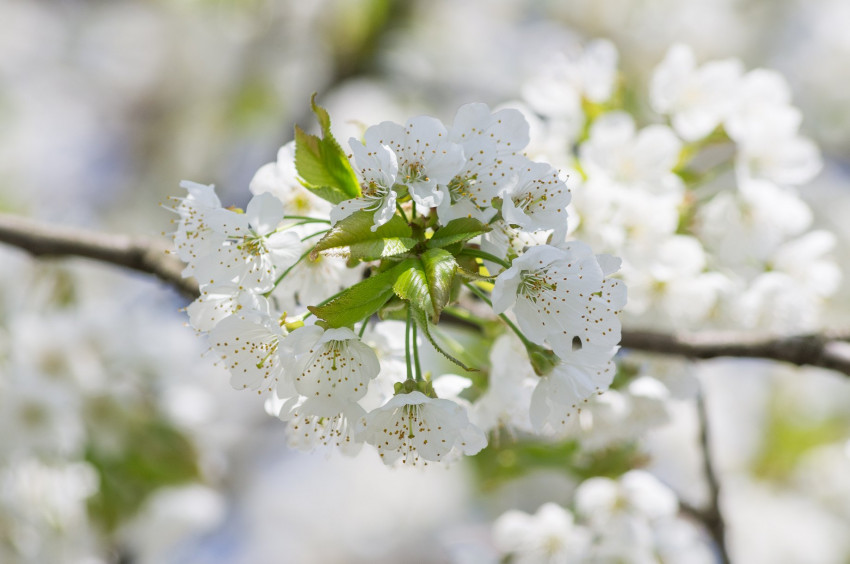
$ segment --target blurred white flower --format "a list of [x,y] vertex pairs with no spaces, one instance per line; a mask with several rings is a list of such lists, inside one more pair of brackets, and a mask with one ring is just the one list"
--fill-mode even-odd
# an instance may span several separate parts
[[726,118],[733,105],[743,70],[743,64],[736,59],[709,62],[697,68],[694,52],[688,45],[675,44],[668,51],[664,59],[655,69],[650,85],[650,97],[653,108],[656,112],[671,116],[673,128],[685,141],[695,141],[708,135]]
[[591,532],[584,527],[575,524],[573,514],[555,503],[546,503],[540,507],[533,516],[513,509],[501,515],[493,525],[493,541],[497,549],[507,556],[511,557],[510,561],[519,564],[565,564],[586,562],[587,552],[591,542]]
[[591,127],[588,140],[582,143],[579,151],[581,166],[589,178],[602,178],[652,193],[664,193],[674,190],[682,181],[671,172],[678,161],[682,143],[669,127],[661,125],[651,125],[636,131],[634,118],[625,112],[618,111],[607,113],[598,118]]

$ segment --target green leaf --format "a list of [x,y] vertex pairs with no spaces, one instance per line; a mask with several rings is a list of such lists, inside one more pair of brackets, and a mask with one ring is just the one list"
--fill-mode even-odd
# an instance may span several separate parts
[[405,272],[410,268],[409,261],[405,261],[388,270],[377,274],[351,287],[326,304],[319,306],[309,306],[308,310],[320,319],[325,320],[330,327],[336,328],[349,326],[371,315],[380,309],[394,294],[394,284],[401,273]]
[[432,321],[436,324],[443,309],[449,302],[454,278],[458,269],[458,265],[453,255],[443,249],[430,249],[420,257],[425,270],[432,307]]
[[421,260],[417,258],[405,262],[409,264],[405,270],[398,276],[393,286],[396,295],[412,304],[418,311],[430,312],[434,311],[430,293],[428,287],[427,276]]
[[471,218],[460,218],[450,221],[448,224],[434,232],[432,238],[425,244],[429,248],[443,248],[456,243],[463,242],[490,231],[490,227],[475,219]]
[[348,247],[352,258],[365,260],[373,260],[405,253],[416,245],[416,241],[412,236],[412,231],[410,227],[402,217],[396,215],[387,223],[379,227],[375,232],[371,229],[374,223],[373,213],[366,211],[358,211],[337,222],[317,244],[310,255],[314,260],[318,253],[323,251]]
[[416,308],[427,313],[435,324],[442,310],[448,303],[451,293],[452,283],[458,266],[453,256],[448,252],[442,249],[432,249],[425,252],[419,259],[411,259],[409,268],[400,274],[394,285],[394,290],[398,296],[412,303]]
[[330,119],[326,110],[315,104],[315,93],[310,102],[320,124],[322,137],[308,134],[299,127],[295,126],[295,159],[296,169],[303,184],[319,196],[335,204],[361,196],[360,186],[346,154],[333,136],[330,127]]

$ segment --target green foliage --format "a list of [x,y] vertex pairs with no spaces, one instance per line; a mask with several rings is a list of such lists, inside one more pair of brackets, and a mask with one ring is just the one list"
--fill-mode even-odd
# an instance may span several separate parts
[[444,248],[454,244],[467,241],[475,237],[488,232],[492,229],[474,218],[460,218],[451,221],[443,227],[434,232],[433,237],[427,241],[426,246],[429,248]]
[[502,443],[497,440],[491,440],[489,446],[473,457],[474,466],[481,488],[485,490],[491,489],[536,470],[555,470],[575,479],[582,480],[595,476],[615,478],[645,462],[644,457],[633,443],[626,443],[598,451],[582,451],[578,441],[572,439],[559,442],[549,442],[536,439],[529,439]]
[[409,269],[414,260],[410,259],[364,280],[344,291],[335,298],[324,305],[308,307],[309,311],[326,322],[329,327],[336,328],[350,326],[378,311],[394,294],[394,285],[401,274]]
[[846,439],[849,425],[847,420],[835,415],[828,417],[807,416],[774,395],[768,404],[762,445],[752,464],[752,470],[755,476],[762,479],[781,482],[789,478],[805,455],[815,448]]
[[333,136],[330,127],[330,119],[326,110],[316,104],[314,93],[311,103],[320,125],[322,137],[308,134],[296,125],[295,130],[295,159],[296,169],[304,186],[322,198],[334,204],[360,196],[361,192],[359,184],[347,156]]
[[414,307],[423,312],[427,312],[433,323],[437,322],[443,309],[448,303],[451,293],[454,276],[457,270],[457,264],[454,257],[447,251],[440,249],[430,249],[422,254],[419,258],[409,261],[409,267],[401,273],[393,288],[398,296],[412,303]]
[[352,258],[360,260],[374,260],[404,253],[412,249],[417,242],[412,236],[412,229],[402,217],[398,215],[393,216],[391,220],[385,224],[372,231],[373,222],[373,214],[366,211],[358,211],[336,223],[318,242],[311,254],[311,258],[315,259],[319,252],[348,247]]
[[89,516],[107,533],[111,533],[135,514],[149,495],[161,487],[189,482],[198,479],[199,475],[194,450],[189,440],[167,422],[153,418],[152,413],[133,413],[127,420],[115,422],[115,431],[121,435],[121,440],[105,445],[91,444],[87,447],[86,459],[97,471],[100,483],[99,492],[88,501]]

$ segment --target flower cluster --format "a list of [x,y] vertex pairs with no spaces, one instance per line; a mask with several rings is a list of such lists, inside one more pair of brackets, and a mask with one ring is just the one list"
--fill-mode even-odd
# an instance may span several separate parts
[[[532,124],[534,134],[526,151],[533,158],[545,158],[571,174],[570,237],[580,238],[598,252],[616,253],[623,260],[618,276],[629,289],[629,306],[622,315],[634,327],[663,331],[730,329],[780,333],[823,330],[829,301],[839,290],[841,273],[831,253],[836,241],[834,233],[811,229],[815,216],[797,190],[816,175],[822,164],[816,145],[801,133],[801,112],[791,104],[790,89],[782,75],[764,68],[746,71],[741,60],[729,59],[699,63],[690,47],[675,44],[653,71],[647,88],[618,79],[616,48],[609,41],[590,41],[582,50],[549,62],[544,70],[523,85],[521,100],[514,103]],[[561,426],[588,448],[601,448],[633,438],[669,419],[667,399],[693,397],[694,379],[674,361],[662,362],[632,353],[618,358],[619,381],[613,390],[590,401],[576,426],[576,418]],[[532,248],[496,281],[493,302],[499,312],[512,304],[516,311],[535,311],[541,323],[519,325],[526,336],[548,344],[561,358],[603,355],[618,340],[601,296],[594,297],[593,309],[564,319],[599,321],[577,333],[574,327],[559,326],[554,287],[568,271],[553,265],[538,273],[525,262],[536,256],[540,266],[551,263],[550,252]],[[545,406],[555,394],[541,393],[532,370],[495,347],[491,353],[491,380],[503,381],[514,392],[507,394],[487,389],[474,409],[482,424],[528,431],[533,423],[519,406]],[[592,386],[602,364],[591,358],[595,371],[583,370],[584,379],[576,379],[574,363],[570,382]],[[650,115],[643,115],[624,102],[644,98]],[[579,242],[568,244],[574,256],[588,256]],[[597,262],[605,273],[618,267],[607,258]],[[521,352],[521,344],[506,337],[503,346]],[[551,416],[547,422],[536,419],[536,427],[553,425]],[[582,280],[598,279],[599,274],[587,272]],[[617,303],[618,285],[609,292]],[[580,268],[580,261],[572,260],[572,269]],[[537,418],[546,410],[534,409]]]
[[650,474],[640,470],[632,470],[616,480],[598,477],[584,481],[575,491],[573,512],[553,503],[543,504],[533,516],[514,509],[505,513],[494,523],[493,538],[496,548],[516,563],[561,562],[682,562],[707,563],[715,561],[711,550],[692,523],[677,516],[678,506],[675,493]]
[[[422,369],[434,350],[471,375],[478,371],[444,330],[452,322],[477,324],[483,330],[500,323],[514,331],[525,348],[525,363],[538,379],[526,412],[535,431],[551,434],[563,431],[587,399],[609,388],[621,330],[617,315],[626,302],[625,285],[610,276],[619,269],[619,259],[594,253],[588,245],[566,238],[570,192],[557,170],[522,153],[529,143],[529,125],[520,111],[473,104],[460,107],[450,128],[426,115],[400,123],[384,122],[366,129],[362,139],[350,139],[348,155],[332,135],[328,113],[314,103],[322,135],[311,135],[296,127],[295,141],[281,150],[277,161],[260,169],[251,185],[254,195],[244,210],[223,208],[212,187],[184,181],[187,196],[174,199],[173,209],[180,217],[174,236],[176,252],[187,264],[184,274],[197,278],[201,296],[187,308],[192,327],[208,334],[210,345],[230,372],[234,388],[253,390],[266,397],[266,409],[286,421],[290,445],[301,449],[331,444],[354,453],[365,443],[373,445],[384,462],[425,463],[478,452],[486,445],[487,424],[475,425],[476,408],[457,394],[470,385],[449,386],[445,368]],[[403,321],[404,370],[398,370],[398,355],[375,340],[375,325],[399,324]],[[472,314],[483,302],[493,305],[489,320]],[[497,394],[500,382],[492,380],[488,392]]]

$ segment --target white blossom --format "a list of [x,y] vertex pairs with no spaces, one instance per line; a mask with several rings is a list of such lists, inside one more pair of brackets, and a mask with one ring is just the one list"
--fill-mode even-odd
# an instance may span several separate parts
[[526,161],[516,163],[514,167],[515,173],[511,181],[501,193],[503,199],[502,212],[505,222],[512,225],[516,225],[529,233],[543,230],[553,230],[552,241],[556,243],[564,241],[567,231],[567,217],[566,208],[570,202],[570,193],[565,183],[560,179],[557,171],[548,164]]
[[452,127],[448,132],[450,140],[462,147],[465,158],[463,166],[450,181],[437,187],[443,194],[438,207],[438,215],[442,224],[460,217],[473,217],[484,222],[489,221],[497,211],[491,207],[492,201],[514,178],[522,161],[516,156],[529,142],[528,125],[523,115],[517,110],[503,109],[493,113],[486,104],[467,104],[458,110]]
[[571,357],[575,346],[611,348],[620,340],[620,324],[617,315],[625,304],[625,287],[618,281],[605,277],[613,273],[619,266],[619,260],[606,256],[595,256],[587,245],[575,241],[564,244],[561,248],[545,245],[530,248],[496,278],[492,296],[494,312],[502,313],[509,309],[515,314],[521,331],[536,344],[548,344],[561,359]]
[[490,367],[487,390],[474,402],[470,416],[474,423],[485,431],[496,430],[505,428],[510,434],[514,429],[531,433],[532,428],[529,416],[532,393],[536,386],[538,380],[528,359],[527,353],[521,342],[513,334],[506,333],[497,338],[490,350]]
[[493,526],[493,540],[496,547],[501,553],[512,556],[510,561],[519,564],[565,564],[586,562],[586,555],[591,543],[591,532],[584,527],[576,524],[572,513],[555,503],[545,503],[532,515],[516,510],[507,511],[498,518]]
[[531,398],[530,409],[530,418],[532,425],[537,432],[552,435],[563,435],[574,429],[579,423],[578,415],[585,404],[595,396],[607,390],[613,380],[616,369],[614,363],[609,360],[617,349],[601,349],[586,347],[582,350],[573,353],[568,362],[560,361],[551,372],[540,377]]
[[219,285],[208,285],[201,288],[199,297],[186,307],[190,325],[197,330],[208,332],[223,319],[239,312],[255,311],[266,316],[271,315],[270,305],[264,296],[248,290],[234,284],[221,284]]
[[213,230],[228,238],[212,252],[198,260],[195,266],[195,275],[200,285],[233,284],[261,293],[271,289],[280,270],[297,261],[300,241],[297,235],[290,231],[276,231],[284,216],[283,204],[270,193],[262,193],[252,198],[243,214],[223,209],[211,213],[208,220]]
[[321,416],[332,416],[340,412],[342,407],[364,397],[370,381],[376,377],[380,370],[380,364],[373,350],[361,341],[350,328],[325,329],[317,326],[305,326],[294,331],[288,338],[287,344],[293,355],[291,364],[295,388],[299,394],[311,400],[311,413]]
[[632,115],[617,111],[602,115],[591,126],[589,138],[581,145],[579,153],[581,165],[589,178],[605,178],[617,183],[644,190],[650,193],[664,193],[675,189],[682,181],[671,172],[678,161],[682,143],[669,127],[662,125],[651,125],[637,131]]
[[664,59],[654,71],[650,87],[651,102],[654,110],[660,113],[670,115],[673,127],[682,138],[688,141],[694,141],[702,138],[709,134],[727,117],[733,105],[744,66],[736,59],[708,62],[697,69],[694,52],[688,45],[676,44],[669,49]]
[[289,400],[282,405],[279,415],[280,419],[287,422],[286,433],[288,446],[303,451],[311,451],[321,447],[335,446],[346,455],[356,455],[364,443],[355,436],[357,424],[366,411],[356,403],[340,403],[340,413],[328,414],[326,405],[313,399],[301,396]]
[[741,179],[758,178],[766,179],[782,185],[802,185],[815,177],[822,168],[822,161],[818,147],[809,139],[798,134],[803,115],[798,109],[790,105],[790,90],[784,78],[779,73],[757,68],[745,75],[735,107],[725,123],[728,134],[737,144],[736,169]]
[[468,455],[477,454],[486,444],[486,439],[482,431],[470,423],[466,412],[463,407],[447,399],[431,398],[418,391],[394,395],[386,404],[361,417],[361,430],[364,440],[374,446],[385,464],[391,464],[400,459],[405,464],[416,465],[423,461],[442,461],[454,449]]
[[187,197],[172,199],[176,204],[173,210],[180,215],[178,227],[173,234],[175,250],[180,259],[184,261],[187,265],[183,272],[184,277],[193,275],[195,266],[198,260],[212,252],[225,241],[226,236],[213,229],[209,222],[210,213],[221,209],[221,203],[215,192],[213,185],[204,185],[188,181],[183,181],[179,185],[188,191]]
[[437,189],[437,185],[445,185],[460,171],[465,161],[464,153],[461,146],[449,140],[447,130],[439,120],[425,115],[407,120],[404,126],[391,122],[383,122],[367,129],[364,135],[367,147],[387,146],[394,152],[398,162],[398,183],[407,187],[410,195],[417,204],[426,207],[437,207],[442,201],[444,193]]
[[250,192],[257,195],[265,192],[269,192],[282,202],[288,213],[294,215],[313,217],[327,216],[331,209],[330,203],[314,194],[299,183],[295,163],[295,141],[290,141],[279,149],[276,162],[268,163],[257,170],[249,185]]
[[357,166],[355,170],[361,185],[362,195],[357,198],[346,200],[337,205],[330,213],[331,222],[335,223],[349,216],[356,211],[362,210],[374,213],[373,231],[390,220],[395,212],[397,195],[393,187],[397,180],[399,165],[396,155],[386,144],[369,144],[365,146],[353,137],[349,142]]
[[284,375],[285,364],[291,353],[285,342],[286,334],[279,324],[269,318],[257,315],[246,316],[232,315],[219,322],[210,332],[209,336],[211,345],[221,356],[223,362],[231,374],[231,385],[236,389],[246,389],[257,390],[259,394],[275,392],[281,397],[287,398],[293,395],[291,376]]

